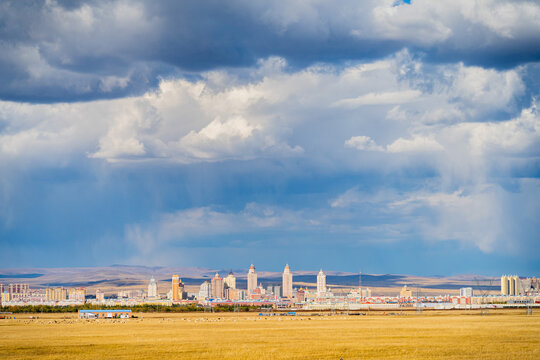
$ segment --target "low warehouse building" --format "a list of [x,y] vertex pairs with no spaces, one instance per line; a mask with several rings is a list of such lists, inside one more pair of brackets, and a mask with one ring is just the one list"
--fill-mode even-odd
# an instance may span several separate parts
[[131,310],[127,309],[123,309],[119,310],[79,310],[79,319],[100,319],[105,318],[103,319],[114,318],[129,318],[131,315]]

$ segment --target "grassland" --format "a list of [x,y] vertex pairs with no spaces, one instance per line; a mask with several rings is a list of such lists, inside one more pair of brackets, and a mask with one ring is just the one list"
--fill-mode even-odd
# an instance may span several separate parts
[[540,315],[525,316],[523,311],[492,312],[486,316],[471,312],[458,313],[454,312],[412,313],[393,314],[373,313],[363,316],[326,316],[262,317],[252,314],[225,313],[213,314],[140,314],[143,318],[124,320],[77,320],[73,314],[48,314],[32,320],[27,314],[8,320],[0,320],[0,359],[15,359],[341,359],[540,359]]

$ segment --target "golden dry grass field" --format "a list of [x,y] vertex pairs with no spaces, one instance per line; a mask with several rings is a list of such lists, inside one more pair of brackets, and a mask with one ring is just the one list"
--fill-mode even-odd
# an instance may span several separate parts
[[419,315],[413,312],[396,315],[373,313],[363,316],[324,316],[262,317],[255,314],[222,313],[176,314],[138,314],[143,318],[124,320],[78,320],[74,314],[38,315],[40,319],[29,319],[29,315],[15,315],[16,319],[0,320],[0,359],[259,359],[497,359],[540,359],[540,315],[538,311],[532,316],[525,316],[525,310],[517,311],[492,311],[485,317],[476,312],[425,312]]

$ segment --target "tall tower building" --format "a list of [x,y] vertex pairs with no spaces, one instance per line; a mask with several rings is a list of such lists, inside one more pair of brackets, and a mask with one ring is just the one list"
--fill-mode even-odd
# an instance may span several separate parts
[[228,275],[224,280],[225,284],[231,289],[236,289],[236,278],[231,269],[231,271]]
[[224,283],[223,278],[220,277],[218,273],[217,272],[213,278],[212,277],[211,283],[211,287],[212,297],[215,298],[223,299],[223,297]]
[[148,288],[148,298],[153,298],[157,297],[157,283],[154,277],[155,276],[152,276],[149,283]]
[[211,286],[210,282],[206,281],[201,284],[198,298],[201,300],[211,298]]
[[519,276],[515,275],[511,276],[507,275],[501,277],[501,295],[514,296],[519,295],[524,292],[521,285],[522,285]]
[[501,295],[509,295],[509,281],[508,276],[505,275],[501,277]]
[[247,279],[247,288],[248,294],[253,292],[257,287],[257,273],[255,272],[255,268],[253,264],[251,264],[251,265],[248,272]]
[[326,276],[321,269],[317,276],[317,296],[320,297],[324,296],[324,295],[326,292]]
[[178,301],[180,298],[180,289],[179,284],[180,282],[179,275],[173,275],[172,278],[172,290],[171,288],[172,300],[174,301]]
[[516,275],[509,277],[509,295],[514,296],[519,295],[519,284],[520,280],[518,276]]
[[293,276],[290,270],[290,268],[288,264],[286,264],[282,277],[282,292],[283,298],[292,298],[293,296]]

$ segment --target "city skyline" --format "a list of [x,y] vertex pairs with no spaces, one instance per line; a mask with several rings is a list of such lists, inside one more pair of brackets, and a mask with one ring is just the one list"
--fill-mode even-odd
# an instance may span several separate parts
[[[246,279],[246,289],[236,286],[236,278],[232,271],[228,274],[226,281],[216,273],[210,281],[204,280],[201,284],[198,292],[188,292],[177,274],[171,276],[166,296],[161,293],[153,275],[149,280],[147,289],[118,289],[117,295],[111,296],[111,292],[106,293],[99,288],[95,290],[95,296],[87,297],[87,290],[83,287],[47,287],[31,288],[27,283],[0,283],[0,306],[37,305],[59,306],[66,305],[83,305],[88,300],[103,304],[121,303],[127,301],[134,305],[141,301],[156,305],[190,304],[207,305],[209,300],[216,303],[231,302],[257,304],[265,304],[269,301],[290,307],[295,303],[313,302],[332,306],[337,303],[332,300],[340,299],[342,303],[362,301],[366,304],[395,304],[396,295],[373,294],[369,286],[363,288],[360,281],[357,286],[347,287],[326,283],[326,275],[322,269],[318,272],[315,283],[306,283],[305,279],[300,280],[300,286],[294,287],[292,273],[287,263],[282,274],[282,281],[279,286],[274,282],[265,286],[260,283],[257,287],[250,289]],[[478,283],[475,288],[461,284],[458,297],[455,289],[451,290],[454,294],[440,292],[435,295],[420,294],[420,288],[414,284],[401,282],[402,287],[399,293],[400,302],[410,302],[412,298],[421,298],[426,302],[434,301],[439,304],[446,304],[446,309],[452,309],[456,305],[471,305],[471,298],[475,297],[475,304],[486,304],[501,301],[507,302],[510,306],[515,305],[514,300],[519,298],[522,307],[524,300],[536,300],[540,293],[540,279],[533,277],[526,277],[502,275],[500,279],[500,287],[491,281],[489,285]],[[406,285],[413,285],[409,289]]]
[[[513,307],[527,307],[527,315],[530,311],[530,305],[540,304],[540,279],[536,277],[523,277],[516,275],[502,275],[494,286],[494,278],[483,279],[475,278],[476,285],[472,288],[470,280],[458,277],[442,287],[432,281],[423,284],[425,288],[415,278],[413,282],[398,277],[396,281],[372,287],[362,281],[362,272],[359,273],[358,283],[354,284],[337,281],[340,276],[335,276],[327,283],[327,275],[322,268],[310,280],[302,270],[296,276],[287,262],[281,274],[281,279],[276,275],[259,280],[253,262],[245,273],[245,289],[242,281],[237,282],[237,277],[231,269],[225,277],[221,277],[218,270],[209,280],[204,278],[193,279],[201,284],[184,284],[178,273],[171,275],[169,281],[163,281],[166,293],[161,292],[154,275],[143,282],[147,290],[133,287],[136,282],[131,281],[130,289],[118,287],[111,291],[103,291],[101,287],[95,289],[95,295],[88,295],[88,289],[84,287],[68,287],[60,286],[31,288],[28,283],[0,283],[0,306],[84,306],[88,304],[102,306],[152,306],[153,311],[160,307],[184,306],[183,309],[213,311],[213,307],[224,306],[228,310],[239,311],[239,306],[281,310],[291,309],[314,310],[329,310],[372,309],[385,310],[417,307],[441,310],[466,309],[488,309],[500,306]],[[295,287],[295,276],[300,278]],[[98,280],[98,284],[105,285]],[[397,294],[397,288],[401,288]]]
[[292,1],[282,4],[241,1],[226,4],[219,2],[89,1],[9,1],[2,4],[0,35],[0,267],[11,268],[99,267],[114,264],[235,269],[254,262],[258,268],[280,271],[287,261],[297,269],[331,269],[382,274],[453,275],[539,274],[540,270],[540,109],[540,42],[539,3],[522,1],[450,2],[383,0],[345,1],[338,6],[317,1]]

